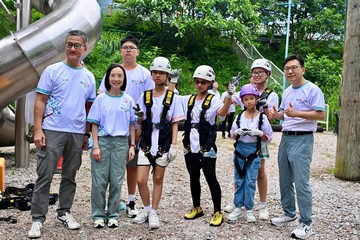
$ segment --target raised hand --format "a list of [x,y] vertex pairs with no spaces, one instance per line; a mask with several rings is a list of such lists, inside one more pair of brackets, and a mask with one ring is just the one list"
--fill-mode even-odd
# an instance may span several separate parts
[[261,106],[264,108],[268,107],[267,106],[267,100],[265,99],[258,99],[258,103],[260,107]]
[[137,106],[132,108],[135,110],[135,113],[134,113],[137,117],[141,119],[142,118],[144,117],[144,112],[140,109],[139,104],[137,104],[135,105]]
[[170,82],[176,84],[178,81],[179,75],[180,77],[180,71],[181,73],[182,69],[176,69],[172,70],[172,71],[170,75]]
[[236,88],[231,82],[228,86],[227,92],[227,96],[225,96],[229,99],[231,99],[232,95],[235,93],[236,89]]
[[236,77],[232,77],[232,83],[235,87],[235,88],[239,85],[241,80],[244,76],[245,75],[241,76],[241,72],[240,71]]
[[292,103],[289,103],[289,108],[286,109],[285,112],[288,117],[297,117],[298,115],[298,111],[293,107]]

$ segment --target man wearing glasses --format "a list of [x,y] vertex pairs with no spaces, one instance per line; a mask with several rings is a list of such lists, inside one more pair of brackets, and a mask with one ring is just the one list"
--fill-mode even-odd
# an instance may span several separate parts
[[289,55],[284,62],[284,72],[287,79],[291,84],[283,93],[282,100],[280,105],[279,112],[274,108],[269,110],[271,115],[277,119],[284,120],[282,127],[282,136],[278,152],[279,181],[282,207],[284,212],[284,215],[270,219],[272,224],[278,226],[283,226],[296,220],[296,207],[294,185],[295,182],[296,197],[300,213],[299,226],[291,233],[291,237],[301,239],[305,239],[312,235],[312,192],[310,184],[310,165],[312,158],[314,139],[313,133],[316,132],[317,124],[317,120],[323,119],[325,110],[325,105],[324,96],[319,87],[304,78],[305,71],[304,60],[301,56],[295,55]]
[[[140,53],[139,47],[139,43],[138,39],[133,36],[128,36],[121,40],[120,46],[120,53],[122,57],[122,61],[121,65],[123,66],[126,72],[127,79],[127,83],[125,91],[128,94],[137,102],[141,94],[147,90],[153,89],[155,85],[153,81],[149,70],[137,63],[137,57]],[[135,203],[135,196],[137,180],[137,173],[138,151],[139,153],[138,143],[140,135],[140,126],[136,125],[136,144],[135,156],[132,160],[127,162],[127,174],[128,198],[126,209],[127,216],[130,218],[135,218],[138,213]],[[102,93],[106,91],[104,81],[102,81],[99,87],[98,93]]]
[[34,142],[38,150],[37,172],[38,174],[33,193],[31,208],[32,222],[32,227],[28,234],[28,238],[36,238],[41,237],[41,233],[48,209],[50,188],[53,176],[55,172],[59,158],[63,155],[62,176],[59,192],[59,203],[56,221],[64,226],[65,228],[75,230],[80,228],[80,223],[79,225],[70,213],[76,189],[76,183],[75,178],[77,170],[80,168],[82,151],[87,149],[90,125],[86,123],[86,116],[96,96],[96,85],[94,75],[80,63],[87,49],[87,37],[84,32],[77,30],[69,31],[66,37],[65,48],[66,58],[64,61],[53,64],[47,67],[42,74],[36,89],[36,97],[34,111]]

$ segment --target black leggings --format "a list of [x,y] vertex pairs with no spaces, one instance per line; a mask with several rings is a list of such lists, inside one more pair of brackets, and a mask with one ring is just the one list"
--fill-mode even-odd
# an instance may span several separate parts
[[189,153],[185,155],[186,166],[190,177],[190,185],[192,198],[194,207],[199,207],[200,205],[201,188],[200,181],[200,169],[202,168],[206,180],[209,186],[213,202],[214,212],[221,211],[221,189],[219,184],[216,178],[216,158],[203,157],[200,153]]
[[223,122],[222,120],[221,128],[222,134],[225,135],[226,122],[228,122],[228,125],[227,130],[229,135],[230,133],[230,131],[233,123],[235,112],[230,112],[229,115],[228,114]]

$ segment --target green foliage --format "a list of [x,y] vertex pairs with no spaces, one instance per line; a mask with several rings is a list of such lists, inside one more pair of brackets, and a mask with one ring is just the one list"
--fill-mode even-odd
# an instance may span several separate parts
[[154,1],[134,0],[130,0],[123,3],[122,10],[115,13],[113,23],[115,27],[125,30],[129,30],[133,32],[142,32],[146,40],[147,45],[156,46],[162,49],[164,55],[176,53],[186,56],[191,59],[202,59],[206,58],[206,50],[213,40],[217,38],[224,38],[233,39],[234,37],[246,41],[251,38],[249,32],[250,29],[257,27],[258,22],[256,14],[256,5],[251,5],[248,0],[224,0],[220,1],[210,0],[193,1],[165,0]]
[[329,114],[330,122],[330,127],[333,127],[335,124],[335,113],[338,111],[339,107],[338,103],[340,95],[340,87],[342,72],[342,60],[330,60],[327,56],[323,56],[316,58],[314,54],[309,54],[305,60],[306,69],[306,73],[305,75],[308,80],[310,80],[319,86],[323,92],[325,97],[325,101],[329,106],[330,110]]
[[[16,22],[10,20],[5,11],[1,8],[0,9],[0,17],[1,21],[0,28],[0,39],[1,39],[9,35],[10,35],[10,31],[15,32],[16,30]],[[16,10],[14,7],[14,2],[9,0],[3,0],[3,2],[10,12],[15,16],[16,14]]]
[[119,47],[120,41],[125,35],[121,33],[117,32],[104,31],[94,50],[86,57],[84,61],[86,66],[90,69],[95,76],[95,79],[99,82],[103,77],[111,63],[117,62],[121,62],[121,57],[119,51]]

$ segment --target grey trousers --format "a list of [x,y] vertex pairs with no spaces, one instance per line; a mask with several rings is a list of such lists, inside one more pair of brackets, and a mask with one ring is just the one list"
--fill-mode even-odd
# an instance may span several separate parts
[[46,218],[46,213],[48,212],[50,188],[54,173],[55,173],[58,161],[62,154],[63,159],[60,188],[59,189],[59,204],[57,210],[59,217],[67,212],[70,212],[73,202],[76,189],[76,183],[75,179],[77,170],[80,168],[82,159],[82,146],[84,138],[84,134],[60,132],[48,130],[44,130],[46,146],[38,150],[37,154],[38,158],[37,163],[37,170],[38,177],[35,184],[32,200],[31,209],[32,220],[37,221],[44,222]]
[[[91,165],[92,185],[91,196],[92,216],[93,220],[102,219],[104,220],[109,219],[118,219],[120,212],[120,205],[121,189],[125,175],[126,165],[128,161],[129,152],[128,137],[99,137],[99,143],[101,154],[100,162],[94,159],[91,151]],[[109,193],[107,199],[106,198],[107,189],[109,189]]]

